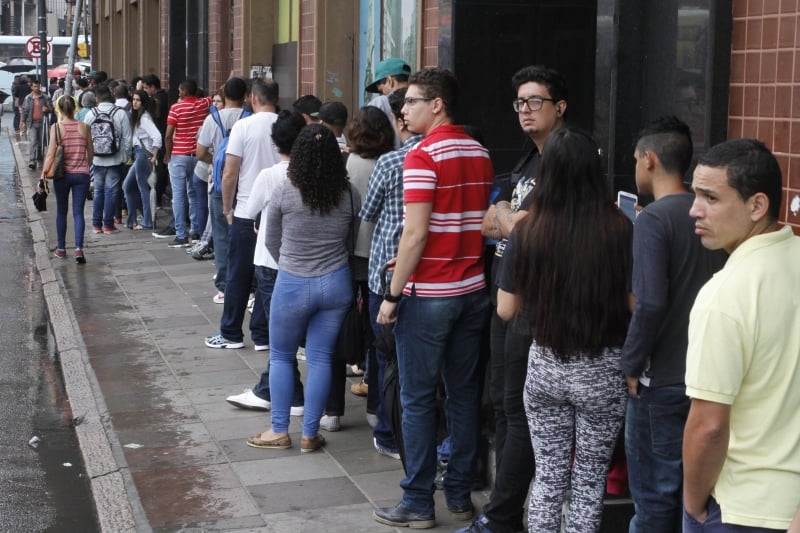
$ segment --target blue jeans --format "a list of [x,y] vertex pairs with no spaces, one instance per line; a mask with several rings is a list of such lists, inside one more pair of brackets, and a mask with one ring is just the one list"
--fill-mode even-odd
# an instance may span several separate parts
[[89,174],[65,174],[63,178],[53,181],[53,189],[55,193],[57,213],[56,217],[57,249],[65,249],[65,242],[67,223],[68,204],[70,191],[72,192],[73,207],[72,211],[75,237],[75,249],[82,249],[84,245],[84,234],[85,228],[84,207],[86,198],[89,190],[90,178]]
[[710,497],[706,508],[708,515],[705,522],[700,523],[683,511],[683,533],[777,533],[784,530],[769,529],[758,527],[727,524],[722,523],[720,507],[714,498]]
[[92,176],[94,184],[94,189],[93,212],[92,221],[93,227],[114,228],[114,217],[118,195],[121,189],[121,182],[124,165],[118,164],[119,165],[106,166],[94,165],[92,168]]
[[140,147],[136,146],[134,149],[134,163],[130,168],[123,182],[123,188],[127,204],[128,218],[126,222],[127,227],[132,228],[136,223],[136,216],[137,210],[141,212],[143,217],[141,225],[146,229],[153,229],[152,215],[150,203],[150,187],[147,182],[151,168],[149,160],[149,154]]
[[[257,236],[253,229],[253,220],[235,217],[229,228],[230,237],[228,254],[229,258],[223,312],[220,322],[220,332],[225,339],[236,342],[241,342],[244,337],[242,327],[254,276],[254,268],[253,259]],[[250,328],[252,339],[255,344],[268,344],[270,340],[269,328],[260,293],[256,291],[255,301],[250,321]]]
[[[194,203],[194,190],[190,186],[196,162],[196,157],[188,155],[173,155],[168,164],[172,193],[172,201],[174,222],[177,238],[183,239],[188,237],[186,225],[186,220],[187,214],[186,209],[188,196],[188,206],[190,218]],[[194,220],[190,220],[190,230],[194,230]]]
[[318,434],[320,420],[329,394],[333,355],[339,330],[352,300],[352,288],[349,265],[345,265],[333,271],[316,277],[300,277],[279,271],[272,299],[270,318],[271,346],[269,379],[272,399],[272,430],[277,433],[287,433],[289,425],[289,411],[295,388],[293,374],[297,350],[302,340],[306,338],[307,378],[302,436],[313,437]]
[[[265,266],[255,265],[255,276],[257,283],[257,293],[260,297],[267,323],[269,323],[269,311],[275,284],[278,274],[277,270]],[[271,401],[271,396],[269,386],[269,365],[267,365],[261,375],[259,381],[252,390],[255,395],[264,400]],[[295,357],[294,364],[295,387],[293,397],[292,406],[304,406],[304,399],[303,386],[301,380],[296,358]]]
[[199,235],[204,232],[209,216],[208,187],[208,182],[202,180],[193,173],[191,180],[191,186],[193,190],[193,211],[190,215],[191,224],[192,228],[190,233],[193,235]]
[[438,298],[406,297],[399,303],[395,328],[401,393],[403,439],[406,452],[406,476],[401,482],[404,492],[402,504],[414,513],[431,514],[434,510],[434,483],[437,466],[437,389],[440,378],[444,380],[446,395],[446,412],[451,440],[451,453],[444,489],[447,506],[453,509],[462,509],[471,505],[470,493],[479,446],[481,387],[477,375],[482,331],[486,321],[489,302],[485,289],[464,295]]
[[[375,388],[378,392],[375,412],[377,423],[373,429],[373,436],[381,447],[392,450],[398,449],[387,412],[384,403],[384,379],[387,357],[382,351],[375,349],[375,355],[377,363],[375,368],[369,367],[370,389]],[[380,334],[383,326],[376,323],[376,319],[383,297],[369,290],[369,312],[371,325],[377,338]]]
[[635,513],[629,525],[629,533],[672,533],[680,530],[682,503],[682,455],[683,433],[690,406],[690,402],[683,384],[652,388],[639,384],[639,398],[629,398],[626,412],[625,443],[630,490],[634,501]]
[[217,274],[214,284],[218,291],[225,293],[228,265],[229,233],[229,225],[223,213],[221,195],[212,189],[209,194],[210,202],[209,206],[212,229],[212,235],[214,246],[214,261]]

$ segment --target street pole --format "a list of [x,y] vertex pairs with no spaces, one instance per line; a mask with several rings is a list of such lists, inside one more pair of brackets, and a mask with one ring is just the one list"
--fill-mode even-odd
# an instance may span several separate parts
[[71,42],[68,54],[68,67],[65,79],[65,96],[71,96],[73,91],[73,84],[72,82],[75,59],[77,52],[77,44],[81,13],[84,0],[79,0],[76,3],[75,9],[72,20],[73,23],[72,30]]
[[40,40],[40,81],[46,93],[49,86],[49,80],[47,74],[47,48],[48,44],[47,39],[47,32],[46,17],[47,13],[46,4],[46,0],[38,0],[38,28]]

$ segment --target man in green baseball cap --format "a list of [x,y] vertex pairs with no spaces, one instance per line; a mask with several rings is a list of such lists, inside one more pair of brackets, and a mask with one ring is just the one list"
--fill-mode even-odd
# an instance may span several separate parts
[[[411,67],[401,58],[391,57],[393,58],[387,58],[379,62],[376,67],[374,80],[366,88],[366,92],[377,93],[381,95],[369,101],[368,105],[377,107],[383,111],[389,119],[390,123],[394,124],[394,119],[388,99],[388,95],[398,89],[408,87],[408,79],[411,73]],[[397,137],[394,142],[397,150],[400,146],[400,141]]]

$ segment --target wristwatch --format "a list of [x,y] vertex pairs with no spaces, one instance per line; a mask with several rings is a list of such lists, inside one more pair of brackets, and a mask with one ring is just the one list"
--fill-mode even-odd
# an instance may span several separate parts
[[399,295],[395,296],[391,294],[391,289],[387,286],[385,291],[384,292],[383,299],[391,303],[399,303],[403,296],[402,291]]

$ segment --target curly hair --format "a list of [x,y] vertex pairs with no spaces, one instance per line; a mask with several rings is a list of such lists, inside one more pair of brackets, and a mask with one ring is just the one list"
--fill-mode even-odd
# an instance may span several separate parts
[[303,203],[314,212],[326,214],[339,204],[343,192],[348,186],[349,182],[343,158],[334,134],[330,129],[320,124],[311,124],[301,130],[292,148],[287,172],[289,180],[300,192]]
[[351,152],[356,154],[366,159],[376,159],[381,155],[394,149],[395,132],[385,113],[375,106],[365,106],[360,108],[346,128],[345,133]]

